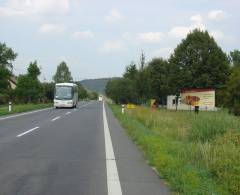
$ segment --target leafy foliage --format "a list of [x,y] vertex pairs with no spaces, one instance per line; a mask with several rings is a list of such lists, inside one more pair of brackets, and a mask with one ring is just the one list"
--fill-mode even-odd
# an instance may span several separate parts
[[153,98],[157,100],[161,103],[164,104],[166,103],[166,96],[172,93],[171,88],[171,84],[169,74],[169,65],[167,61],[160,58],[156,58],[154,59],[153,59],[149,62],[148,67],[150,79],[150,90],[151,98]]
[[73,79],[71,75],[71,72],[70,72],[68,67],[66,63],[64,61],[62,62],[58,65],[56,73],[53,77],[53,79],[56,83],[71,82],[73,81]]
[[40,70],[38,66],[36,60],[34,63],[30,63],[29,67],[28,68],[28,73],[24,75],[20,75],[17,82],[18,82],[16,90],[17,96],[24,102],[30,102],[35,101],[35,102],[40,98],[41,92],[41,85],[39,79],[38,81],[38,77],[40,74]]
[[41,97],[45,103],[46,102],[53,101],[54,97],[54,93],[55,85],[53,82],[48,83],[44,82],[46,83],[41,83]]
[[108,82],[106,88],[106,95],[111,98],[117,103],[121,104],[125,104],[131,102],[133,102],[132,103],[137,101],[136,93],[136,89],[134,84],[132,80],[125,78],[120,78]]
[[81,85],[79,85],[78,88],[78,95],[79,99],[84,99],[88,98],[88,93],[86,89]]
[[13,65],[12,67],[12,61],[14,61],[17,56],[17,53],[14,53],[14,52],[11,48],[7,47],[5,43],[0,43],[0,67],[7,68],[8,68],[12,69]]
[[0,92],[3,94],[5,94],[9,91],[7,91],[9,88],[9,83],[8,81],[11,75],[11,69],[13,68],[12,64],[12,60],[13,62],[17,56],[17,55],[11,48],[7,47],[5,43],[0,43]]
[[240,69],[240,51],[239,50],[235,50],[230,52],[230,57],[229,55],[230,59],[231,63],[232,63],[233,67],[239,67]]
[[[145,61],[145,54],[142,52],[140,56],[140,62],[138,70],[134,62],[127,66],[123,77],[132,81],[128,84],[134,88],[133,93],[128,93],[125,95],[134,94],[134,102],[141,104],[145,104],[150,99],[156,99],[161,104],[166,104],[166,96],[179,93],[180,89],[187,88],[214,88],[216,91],[216,104],[222,106],[224,102],[226,83],[229,77],[231,71],[230,68],[230,63],[228,57],[216,43],[213,37],[210,36],[207,31],[203,31],[196,29],[187,35],[186,39],[183,39],[181,43],[176,48],[168,61],[160,58],[156,58],[147,63]],[[117,95],[120,82],[116,82],[111,84],[107,85],[106,90],[108,93],[109,97],[113,97],[113,100],[117,100]],[[234,62],[238,61],[238,52],[234,51],[231,55]],[[132,98],[125,97],[128,101]],[[109,94],[112,92],[116,94]],[[116,89],[112,88],[116,87]]]
[[212,36],[211,38],[207,31],[203,32],[196,29],[192,33],[188,34],[187,38],[182,40],[182,41],[177,47],[174,51],[169,60],[171,65],[171,69],[174,74],[173,81],[171,82],[176,83],[176,89],[187,88],[211,88],[218,89],[224,86],[228,78],[230,72],[230,68],[229,63],[227,56],[217,44]]
[[239,68],[235,68],[230,76],[228,83],[227,81],[226,97],[225,99],[227,107],[231,110],[229,111],[233,113],[236,115],[240,115],[240,66]]
[[126,67],[125,72],[123,75],[123,77],[131,80],[135,80],[137,76],[138,72],[136,65],[134,62],[130,62],[132,63]]

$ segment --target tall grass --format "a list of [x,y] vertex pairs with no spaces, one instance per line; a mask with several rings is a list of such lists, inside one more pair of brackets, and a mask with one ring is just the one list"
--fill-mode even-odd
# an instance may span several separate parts
[[148,108],[142,107],[127,111],[126,115],[120,114],[120,108],[116,106],[111,106],[114,112],[130,136],[142,149],[152,166],[155,166],[160,173],[170,184],[173,190],[181,194],[240,194],[240,119],[230,115],[226,111],[212,112],[200,112],[198,116],[193,113],[180,111],[179,112],[163,110],[153,110]]

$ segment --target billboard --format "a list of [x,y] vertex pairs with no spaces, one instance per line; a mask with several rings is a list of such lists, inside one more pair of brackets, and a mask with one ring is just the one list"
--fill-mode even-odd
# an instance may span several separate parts
[[189,105],[194,106],[198,106],[204,108],[214,108],[215,106],[215,90],[213,89],[187,89],[181,91],[181,104]]

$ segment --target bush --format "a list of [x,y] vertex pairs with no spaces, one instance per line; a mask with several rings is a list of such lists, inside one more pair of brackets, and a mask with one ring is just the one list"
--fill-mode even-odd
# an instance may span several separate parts
[[239,116],[240,114],[240,68],[234,68],[232,74],[231,74],[228,82],[227,83],[226,95],[225,102],[226,105],[232,113]]
[[238,132],[228,132],[222,137],[217,138],[212,147],[210,152],[212,157],[209,161],[210,167],[210,169],[214,176],[218,178],[219,181],[224,181],[224,183],[228,189],[233,194],[240,194],[240,162],[239,164],[240,156],[240,133]]
[[9,98],[10,97],[6,94],[1,94],[0,92],[0,104],[6,104],[8,102]]
[[240,116],[240,99],[239,102],[235,102],[233,105],[232,110],[231,108],[231,112],[237,116]]

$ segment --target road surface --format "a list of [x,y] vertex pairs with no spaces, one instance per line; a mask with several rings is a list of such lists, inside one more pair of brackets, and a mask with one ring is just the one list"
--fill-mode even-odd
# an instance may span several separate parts
[[92,101],[90,102],[81,102],[78,109],[46,109],[42,111],[26,114],[22,114],[12,117],[5,117],[0,118],[0,195],[89,195],[164,195],[169,193],[167,188],[151,168],[147,165],[142,156],[134,144],[130,141],[106,104],[104,106],[102,102]]

